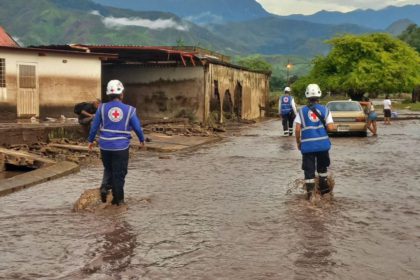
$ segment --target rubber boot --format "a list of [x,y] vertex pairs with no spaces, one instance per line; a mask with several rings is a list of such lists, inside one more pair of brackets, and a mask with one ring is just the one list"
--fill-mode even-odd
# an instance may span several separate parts
[[114,189],[113,192],[113,199],[111,203],[112,205],[116,205],[118,206],[124,204],[124,190],[122,189]]
[[305,183],[305,185],[307,192],[307,200],[310,200],[311,197],[314,189],[315,187],[315,183]]
[[104,185],[100,187],[100,194],[102,203],[106,203],[107,199],[108,192],[111,187],[106,185]]
[[320,175],[319,180],[319,187],[321,195],[323,195],[329,193],[330,191],[328,183],[328,177],[321,177]]

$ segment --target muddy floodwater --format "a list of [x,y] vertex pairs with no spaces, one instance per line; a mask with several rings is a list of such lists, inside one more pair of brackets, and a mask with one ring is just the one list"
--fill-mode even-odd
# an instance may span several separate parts
[[195,151],[172,155],[172,159],[159,159],[158,155],[137,154],[131,159],[126,184],[128,211],[112,211],[96,214],[71,212],[72,205],[84,190],[99,185],[102,170],[100,166],[87,167],[79,173],[0,198],[0,279],[375,279],[420,279],[420,121],[395,122],[390,126],[379,125],[379,138],[333,137],[332,164],[331,168],[336,180],[334,200],[320,207],[312,207],[298,190],[286,196],[291,182],[303,176],[300,167],[301,156],[292,137],[281,137],[281,123],[277,120],[254,125],[222,142]]

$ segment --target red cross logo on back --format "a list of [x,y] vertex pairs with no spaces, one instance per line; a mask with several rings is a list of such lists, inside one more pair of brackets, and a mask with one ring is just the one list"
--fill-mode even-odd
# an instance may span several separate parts
[[119,113],[116,109],[112,114],[114,118],[118,118],[120,114]]
[[108,115],[109,119],[113,122],[118,122],[122,120],[124,115],[122,109],[118,107],[113,107],[108,111]]
[[309,119],[313,122],[315,122],[319,121],[319,120],[316,114],[311,110],[309,110],[308,115]]

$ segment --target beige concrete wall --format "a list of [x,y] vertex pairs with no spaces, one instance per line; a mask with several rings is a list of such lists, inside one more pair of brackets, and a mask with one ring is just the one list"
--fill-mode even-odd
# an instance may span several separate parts
[[183,112],[189,115],[193,115],[197,121],[203,121],[204,111],[204,70],[202,66],[194,67],[155,67],[125,64],[123,65],[111,65],[103,65],[103,83],[105,84],[112,79],[117,79],[121,80],[125,88],[125,102],[136,107],[139,115],[143,119],[155,119],[181,117]]
[[[206,117],[207,119],[210,113],[210,109],[209,102],[215,91],[215,81],[216,81],[220,98],[220,111],[223,112],[223,105],[225,97],[227,91],[229,91],[233,104],[239,100],[234,100],[239,97],[235,93],[240,83],[242,89],[241,116],[242,119],[250,120],[259,118],[265,116],[265,112],[260,108],[265,108],[269,94],[269,75],[246,71],[221,65],[209,64],[206,73],[206,109]],[[223,115],[222,113],[220,121],[224,122]]]
[[9,113],[7,118],[16,118],[16,112],[18,89],[18,64],[32,64],[36,66],[37,76],[37,88],[39,92],[39,101],[41,117],[56,117],[62,115],[69,117],[75,117],[73,110],[74,104],[83,101],[92,100],[96,98],[100,98],[101,88],[101,62],[98,57],[92,57],[68,54],[56,54],[35,52],[4,50],[0,50],[0,58],[5,58],[6,62],[6,90],[2,90],[0,98],[0,108],[6,109]]

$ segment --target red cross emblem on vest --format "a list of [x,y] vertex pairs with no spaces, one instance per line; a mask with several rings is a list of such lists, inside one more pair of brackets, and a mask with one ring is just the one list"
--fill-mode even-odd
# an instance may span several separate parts
[[112,114],[114,118],[118,118],[120,115],[120,114],[116,109]]
[[[319,121],[319,120],[316,114],[311,110],[308,111],[308,115],[309,119],[313,122],[315,122]],[[319,113],[319,112],[317,109],[318,113]]]
[[109,119],[113,122],[118,122],[122,120],[123,118],[123,111],[118,107],[113,107],[108,111],[108,115]]

